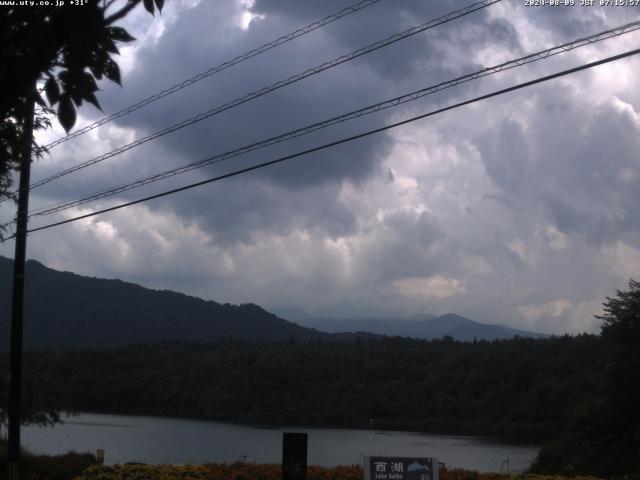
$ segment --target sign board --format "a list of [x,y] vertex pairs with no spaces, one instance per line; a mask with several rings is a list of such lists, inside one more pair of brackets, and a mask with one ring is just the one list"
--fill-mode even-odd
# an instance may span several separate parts
[[439,480],[438,473],[438,462],[436,458],[414,457],[394,457],[366,456],[364,459],[365,480]]

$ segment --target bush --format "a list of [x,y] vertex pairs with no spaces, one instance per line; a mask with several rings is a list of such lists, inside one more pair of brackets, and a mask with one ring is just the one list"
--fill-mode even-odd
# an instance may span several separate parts
[[[180,466],[160,465],[131,465],[97,466],[91,467],[75,480],[222,480],[233,480],[240,478],[251,480],[281,480],[281,466],[274,464],[237,464],[184,465]],[[545,475],[533,475],[529,474],[520,476],[494,473],[482,473],[475,471],[456,469],[449,470],[443,469],[440,473],[440,480],[564,480],[568,477]],[[307,474],[308,480],[363,480],[363,469],[358,465],[329,467],[309,466]],[[598,480],[594,477],[573,477],[572,480]],[[628,480],[640,480],[638,479],[624,479]]]
[[[24,480],[72,480],[78,476],[89,467],[96,464],[95,456],[89,453],[80,453],[72,452],[62,455],[35,455],[23,450],[24,476]],[[6,442],[0,442],[0,468],[3,475],[7,470],[7,446]]]

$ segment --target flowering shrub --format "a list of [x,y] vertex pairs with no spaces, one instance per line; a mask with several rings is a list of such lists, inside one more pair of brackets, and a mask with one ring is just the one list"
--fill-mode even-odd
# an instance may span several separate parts
[[[522,474],[520,475],[493,473],[482,473],[475,471],[459,469],[444,469],[439,472],[440,480],[567,480],[568,477],[557,475]],[[571,477],[571,480],[600,480],[595,477],[581,476]]]
[[210,472],[206,467],[202,466],[186,465],[182,466],[160,465],[116,465],[114,466],[92,466],[87,469],[78,477],[73,480],[207,480],[211,479]]
[[[183,465],[179,466],[165,465],[135,465],[91,466],[74,480],[281,480],[281,466],[274,464],[236,464]],[[442,469],[440,473],[440,480],[566,480],[567,477],[547,475],[513,475],[493,473],[487,473],[458,469]],[[308,467],[308,480],[363,480],[363,469],[358,465],[350,466],[322,467],[313,465]],[[594,477],[572,477],[572,480],[599,480]]]

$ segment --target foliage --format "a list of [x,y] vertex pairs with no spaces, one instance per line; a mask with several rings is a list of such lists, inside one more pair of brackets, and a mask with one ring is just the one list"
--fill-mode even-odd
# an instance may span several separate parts
[[[32,139],[25,138],[26,120],[34,114],[34,130],[50,127],[49,114],[55,112],[60,123],[68,133],[76,122],[76,110],[85,100],[100,108],[95,92],[99,89],[96,81],[104,77],[120,84],[119,68],[113,57],[119,51],[115,43],[135,40],[125,29],[114,25],[141,2],[150,13],[162,9],[165,0],[126,0],[112,13],[106,13],[117,1],[90,0],[75,8],[55,7],[52,2],[38,2],[33,5],[13,5],[0,9],[0,124],[0,199],[10,196],[9,190],[12,184],[12,170],[19,168],[25,140],[34,144],[36,157],[43,152]],[[46,380],[31,372],[32,380],[24,383],[23,422],[28,423],[48,424],[58,421],[58,412],[47,396]],[[6,368],[0,368],[0,426],[6,423],[7,409],[8,374]],[[34,113],[29,106],[33,99],[39,106]],[[5,227],[0,225],[0,239]],[[38,83],[44,84],[39,90]]]
[[71,480],[75,478],[92,465],[96,465],[96,460],[94,455],[89,453],[82,453],[70,452],[63,455],[37,455],[29,454],[24,457],[25,480]]
[[[106,78],[120,84],[120,72],[114,57],[118,53],[117,42],[128,42],[135,39],[124,29],[114,25],[141,2],[150,13],[161,9],[165,0],[128,0],[121,2],[119,8],[111,13],[107,11],[118,2],[114,0],[107,1],[90,0],[83,5],[72,8],[52,6],[54,2],[41,2],[28,6],[10,6],[0,9],[0,114],[0,196],[7,196],[12,182],[11,171],[19,166],[18,156],[24,141],[23,136],[25,119],[30,113],[27,108],[28,100],[34,98],[40,107],[36,113],[35,128],[45,128],[49,125],[47,114],[55,112],[60,123],[68,133],[76,122],[76,110],[85,100],[100,109],[95,93],[98,89],[96,80]],[[52,4],[43,7],[41,3]],[[41,83],[41,90],[35,87]]]
[[[608,298],[604,305],[604,315],[600,317],[602,337],[608,354],[607,377],[607,383],[611,394],[609,399],[612,403],[613,411],[613,416],[612,420],[617,428],[627,431],[631,426],[640,437],[640,282],[630,279],[628,291],[617,291],[617,298]],[[640,444],[640,438],[636,438]]]
[[[484,473],[461,469],[441,469],[439,473],[440,480],[565,480],[567,477],[556,475],[522,474],[522,475],[503,474],[497,473]],[[598,480],[597,477],[589,476],[571,476],[572,480]]]
[[[23,373],[23,380],[21,414],[23,424],[51,425],[59,421],[59,395],[54,384],[42,373],[33,369],[27,369]],[[7,426],[8,413],[9,369],[0,358],[0,434],[3,426]]]
[[[271,480],[281,480],[281,466],[273,464],[235,463],[231,464],[183,465],[174,466],[170,465],[131,465],[97,466],[88,468],[77,480],[131,480],[135,479],[156,480]],[[328,468],[316,466],[308,466],[308,480],[362,480],[362,469],[358,466],[339,466]]]
[[[89,467],[96,464],[95,456],[89,453],[82,453],[70,452],[63,455],[35,455],[27,451],[23,451],[22,455],[25,480],[72,480],[84,471]],[[2,472],[6,471],[6,443],[0,440],[0,468]]]
[[[139,479],[154,480],[281,480],[281,466],[270,464],[237,464],[184,465],[180,466],[158,465],[134,465],[94,466],[89,468],[75,480],[135,480]],[[520,476],[455,469],[451,470],[444,469],[439,472],[441,480],[565,480],[565,477],[544,475],[520,475]],[[360,465],[329,467],[309,466],[307,473],[308,480],[363,480],[363,471]],[[598,480],[594,477],[573,477],[573,480]]]
[[592,473],[602,475],[640,473],[640,283],[630,279],[628,291],[617,291],[617,298],[607,298],[604,304],[604,315],[600,316],[602,337],[599,347],[603,354],[604,363],[598,375],[594,390],[584,397],[569,418],[563,435],[543,447],[532,469],[539,472]]
[[191,344],[173,342],[151,345],[134,345],[113,349],[79,349],[62,352],[41,351],[27,357],[26,362],[52,379],[59,387],[63,407],[77,410],[192,417],[243,422],[368,427],[372,417],[375,427],[506,436],[512,439],[550,438],[559,431],[562,421],[590,388],[600,356],[598,336],[584,336],[546,339],[521,339],[470,343],[393,338],[356,344],[307,343],[262,345],[241,343]]

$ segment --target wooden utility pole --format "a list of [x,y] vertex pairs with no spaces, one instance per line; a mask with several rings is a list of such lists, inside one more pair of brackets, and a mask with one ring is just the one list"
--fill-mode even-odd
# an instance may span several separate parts
[[8,439],[8,480],[19,480],[21,475],[20,446],[21,406],[23,327],[24,288],[26,249],[28,207],[34,114],[36,89],[34,84],[25,103],[23,131],[23,145],[20,157],[20,172],[17,213],[17,224],[14,261],[13,288],[11,320],[10,367]]

